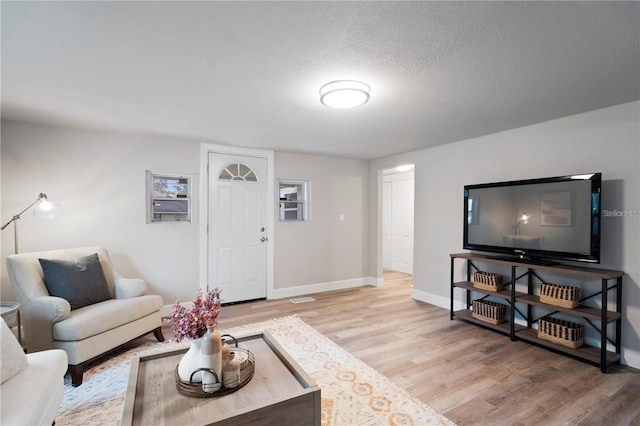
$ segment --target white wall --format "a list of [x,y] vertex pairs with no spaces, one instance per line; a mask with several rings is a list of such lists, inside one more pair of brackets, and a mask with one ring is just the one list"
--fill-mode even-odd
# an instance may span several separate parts
[[[368,221],[368,161],[310,155],[276,152],[275,157],[276,179],[308,180],[310,184],[310,220],[298,222],[276,222],[274,285],[278,297],[285,297],[291,294],[290,287],[304,286],[306,293],[361,285],[367,282],[367,265],[368,245],[367,227]],[[342,213],[344,221],[339,220]]]
[[[379,204],[378,183],[380,170],[408,162],[415,163],[415,223],[414,298],[430,302],[448,308],[450,273],[449,254],[462,251],[462,189],[465,184],[471,184],[601,171],[603,175],[602,210],[632,211],[632,216],[602,218],[602,268],[626,271],[623,286],[623,342],[622,362],[640,368],[640,217],[634,214],[640,207],[639,161],[640,157],[640,102],[634,102],[477,138],[373,161],[370,165],[370,221],[369,228],[371,247],[369,254],[370,276],[381,277],[379,225]],[[456,271],[461,274],[461,266]]]
[[[312,221],[303,223],[276,223],[275,236],[274,284],[278,298],[322,289],[380,282],[382,275],[380,222],[381,170],[407,163],[415,163],[415,222],[414,297],[448,308],[449,294],[449,253],[462,251],[462,186],[467,184],[598,171],[603,172],[603,209],[622,211],[640,209],[639,165],[640,161],[640,102],[626,104],[522,128],[373,161],[368,166],[364,161],[286,153],[275,154],[275,178],[311,180]],[[125,275],[146,278],[153,291],[163,295],[167,305],[177,296],[184,300],[191,299],[198,286],[198,224],[145,224],[145,169],[194,173],[199,172],[199,142],[167,138],[89,131],[3,121],[1,155],[2,221],[7,220],[44,192],[66,208],[66,214],[50,223],[36,221],[29,212],[20,219],[20,251],[25,252],[86,245],[103,245],[109,249],[117,268]],[[602,268],[626,270],[624,282],[623,362],[640,368],[640,217],[603,217]],[[10,227],[1,233],[2,265],[14,246]],[[2,300],[14,300],[10,284],[3,267],[2,274]],[[345,222],[339,222],[339,213],[345,213]]]
[[[3,220],[25,207],[42,191],[65,209],[64,215],[49,221],[36,220],[30,211],[23,215],[19,224],[19,251],[24,252],[93,245],[105,246],[122,275],[143,278],[149,283],[152,292],[163,295],[166,304],[171,304],[177,295],[182,300],[191,300],[198,288],[198,223],[146,223],[145,196],[145,170],[199,174],[199,143],[175,139],[102,132],[87,131],[2,121],[2,208]],[[2,266],[7,255],[13,253],[13,234],[8,227],[2,234]],[[2,280],[2,298],[12,299],[13,293],[9,280],[3,267]],[[198,194],[198,180],[194,182],[194,194]],[[193,209],[197,216],[198,208],[197,203]]]
[[[65,214],[51,221],[36,221],[30,211],[24,214],[19,224],[20,253],[89,245],[106,246],[118,270],[125,276],[145,278],[152,292],[163,296],[165,304],[172,305],[176,296],[182,301],[192,300],[199,286],[199,247],[198,198],[201,142],[197,141],[109,132],[81,130],[52,126],[2,121],[1,170],[1,218],[3,223],[30,203],[42,192],[65,208]],[[274,235],[275,297],[305,294],[312,291],[363,285],[368,270],[367,255],[368,162],[364,161],[283,153],[276,153],[275,178],[309,179],[311,183],[312,221],[303,223],[277,223]],[[145,223],[145,170],[195,174],[192,191],[194,198],[193,223]],[[2,274],[2,300],[14,300],[13,291],[4,267],[6,256],[13,253],[13,234],[10,227],[1,233]],[[339,221],[339,213],[344,213],[344,222]]]

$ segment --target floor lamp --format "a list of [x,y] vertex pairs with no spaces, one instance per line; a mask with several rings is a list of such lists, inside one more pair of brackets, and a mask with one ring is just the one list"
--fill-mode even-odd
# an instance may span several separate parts
[[38,217],[51,218],[55,217],[58,213],[59,208],[47,199],[47,195],[43,193],[40,193],[37,199],[23,210],[14,216],[0,228],[2,232],[6,227],[12,223],[14,224],[14,243],[15,253],[18,253],[18,221],[21,217],[21,215],[34,206],[35,206],[34,216]]

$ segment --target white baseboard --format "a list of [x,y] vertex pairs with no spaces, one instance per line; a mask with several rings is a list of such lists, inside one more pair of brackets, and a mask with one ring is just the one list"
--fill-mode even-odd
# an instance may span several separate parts
[[160,314],[162,318],[168,317],[172,312],[173,310],[173,306],[175,305],[163,305],[161,309],[160,310]]
[[[450,310],[450,300],[449,298],[436,295],[419,290],[413,289],[411,295],[413,299],[417,300],[437,306]],[[454,310],[459,310],[465,308],[465,303],[454,299]]]
[[382,287],[384,284],[384,279],[382,278],[369,277],[365,277],[364,280],[366,285],[369,285],[375,287]]
[[[316,293],[352,288],[367,285],[377,287],[383,286],[383,278],[362,277],[359,278],[322,283],[279,289],[275,289],[267,294],[267,299],[277,299],[294,297]],[[172,313],[174,304],[163,306],[160,311],[162,317],[168,316]],[[180,304],[190,308],[190,302],[185,302]]]
[[382,285],[381,280],[377,280],[372,277],[363,277],[352,279],[306,285],[280,289],[275,289],[268,295],[268,299],[277,299],[293,297],[328,291],[340,290],[368,285],[377,286]]
[[635,368],[640,368],[640,351],[628,348],[622,347],[621,352],[621,363]]

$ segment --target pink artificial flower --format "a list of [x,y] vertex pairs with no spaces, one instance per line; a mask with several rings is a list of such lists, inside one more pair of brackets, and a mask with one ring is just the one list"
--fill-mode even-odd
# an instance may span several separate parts
[[201,337],[207,332],[207,324],[212,324],[217,327],[217,321],[220,311],[221,300],[220,296],[221,290],[216,288],[207,292],[204,298],[201,290],[199,290],[197,295],[190,310],[180,304],[178,298],[175,299],[173,311],[166,321],[173,323],[174,341],[179,342],[185,339],[196,339]]

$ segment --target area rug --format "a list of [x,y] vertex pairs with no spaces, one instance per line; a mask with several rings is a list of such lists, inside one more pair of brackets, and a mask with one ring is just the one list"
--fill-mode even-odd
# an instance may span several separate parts
[[[239,337],[267,330],[316,382],[321,389],[321,425],[331,426],[366,425],[453,425],[455,424],[392,382],[383,375],[346,351],[294,315],[286,317],[224,330],[223,332]],[[65,379],[65,392],[55,425],[120,425],[131,360],[134,356],[173,349],[187,345],[168,342],[162,343],[148,343],[119,354],[92,367],[85,372],[83,385],[73,389],[69,378]]]

